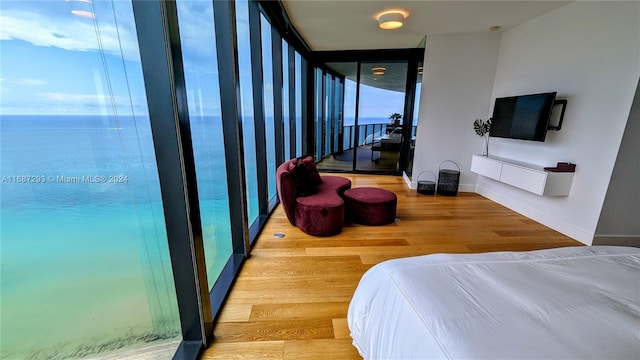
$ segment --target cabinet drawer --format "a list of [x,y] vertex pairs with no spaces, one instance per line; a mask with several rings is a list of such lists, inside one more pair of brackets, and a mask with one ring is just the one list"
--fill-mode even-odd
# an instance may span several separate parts
[[503,163],[499,161],[494,160],[484,157],[474,155],[472,159],[471,171],[480,175],[491,178],[495,180],[500,180]]
[[502,167],[502,171],[500,179],[501,182],[532,192],[539,195],[543,195],[547,174],[547,173],[504,163]]

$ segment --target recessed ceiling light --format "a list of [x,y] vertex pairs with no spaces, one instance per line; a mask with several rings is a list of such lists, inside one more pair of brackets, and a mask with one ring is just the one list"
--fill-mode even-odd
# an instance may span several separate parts
[[371,70],[374,71],[384,71],[387,69],[384,67],[372,67]]
[[497,31],[501,29],[501,26],[492,26],[488,28],[490,29],[488,30],[493,31]]
[[373,75],[384,75],[385,73],[381,71],[380,71],[373,72]]
[[397,29],[403,26],[403,22],[408,16],[408,12],[398,9],[389,9],[377,14],[376,17],[379,23],[379,27],[382,29],[389,30]]

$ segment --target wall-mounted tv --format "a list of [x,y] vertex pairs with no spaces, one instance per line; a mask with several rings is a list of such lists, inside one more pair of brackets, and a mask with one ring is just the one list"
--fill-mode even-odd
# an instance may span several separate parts
[[538,141],[544,141],[551,116],[552,110],[557,92],[550,92],[548,93],[514,96],[510,97],[496,98],[494,107],[490,132],[490,137],[496,137],[527,140]]

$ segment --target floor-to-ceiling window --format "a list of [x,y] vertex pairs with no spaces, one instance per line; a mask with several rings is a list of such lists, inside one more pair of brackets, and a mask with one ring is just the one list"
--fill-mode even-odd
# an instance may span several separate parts
[[3,359],[51,359],[97,357],[110,353],[127,353],[145,347],[159,358],[171,358],[181,338],[179,319],[156,163],[131,2],[122,1],[44,1],[12,2],[2,2],[0,85],[1,216],[0,221],[2,248],[0,266],[2,294],[0,309],[2,315],[0,343]]
[[253,88],[249,17],[249,2],[246,0],[237,0],[235,4],[236,12],[236,23],[240,98],[241,102],[240,111],[242,118],[242,123],[246,185],[248,212],[248,220],[249,226],[257,221],[259,214],[258,183],[257,163],[256,154],[256,140],[253,98]]
[[[283,122],[284,144],[284,160],[288,160],[292,157],[291,142],[291,136],[290,103],[291,97],[290,97],[289,54],[289,45],[283,38],[282,43],[282,94]],[[295,136],[294,132],[293,136]]]
[[275,178],[276,172],[276,161],[275,128],[274,123],[275,119],[274,106],[274,87],[272,47],[272,30],[271,25],[264,15],[260,15],[261,35],[262,66],[263,72],[263,88],[264,110],[265,139],[267,163],[268,199],[272,199],[277,195],[276,190],[276,182]]
[[209,289],[214,285],[232,253],[229,212],[228,189],[225,173],[218,169],[226,169],[220,100],[219,80],[217,74],[217,60],[213,8],[212,3],[202,4],[183,0],[179,0],[177,10],[180,30],[183,65],[188,104],[190,126],[197,180],[200,210]]

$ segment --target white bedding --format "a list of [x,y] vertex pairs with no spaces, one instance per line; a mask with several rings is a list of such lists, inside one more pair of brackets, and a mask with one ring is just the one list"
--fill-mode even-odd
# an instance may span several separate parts
[[640,249],[625,247],[590,247],[584,246],[526,252],[508,252],[452,255],[438,254],[386,261],[371,268],[362,278],[356,290],[348,311],[348,323],[354,345],[365,359],[523,359],[640,359]]

